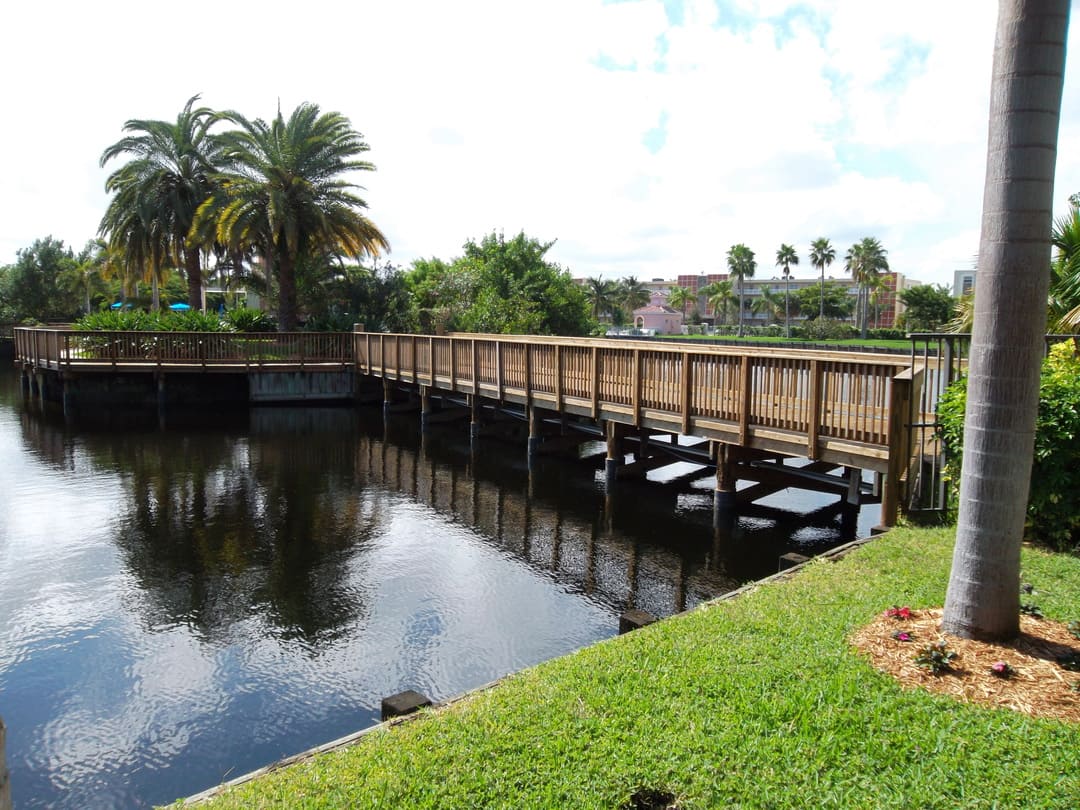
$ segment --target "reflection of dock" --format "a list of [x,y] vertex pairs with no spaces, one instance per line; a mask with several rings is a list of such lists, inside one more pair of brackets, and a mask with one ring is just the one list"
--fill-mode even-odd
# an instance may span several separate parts
[[[580,465],[558,462],[514,469],[503,462],[485,461],[485,443],[450,447],[444,440],[450,433],[428,434],[417,448],[406,444],[417,437],[397,418],[386,427],[400,429],[405,445],[365,435],[359,440],[357,470],[366,470],[368,484],[398,491],[471,529],[478,537],[565,585],[622,610],[637,607],[659,616],[671,615],[774,570],[780,549],[770,543],[743,542],[735,522],[721,527],[676,520],[672,517],[679,487],[650,484],[643,498],[644,485],[632,483],[609,494],[594,488],[591,475],[569,483],[564,471],[581,469]],[[840,506],[831,506],[808,518],[753,506],[753,516],[770,524],[784,524],[793,534],[799,526],[818,525],[837,535]],[[651,527],[655,527],[655,541],[636,540]],[[625,534],[620,526],[633,527]]]

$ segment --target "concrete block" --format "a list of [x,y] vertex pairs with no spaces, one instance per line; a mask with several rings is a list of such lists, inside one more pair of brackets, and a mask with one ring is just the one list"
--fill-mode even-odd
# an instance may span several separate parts
[[431,706],[433,701],[415,690],[407,690],[382,699],[381,704],[381,719],[385,721],[392,718],[412,714],[421,708]]
[[619,634],[621,635],[648,625],[657,621],[657,617],[652,614],[642,610],[636,609],[632,609],[620,615],[619,620]]

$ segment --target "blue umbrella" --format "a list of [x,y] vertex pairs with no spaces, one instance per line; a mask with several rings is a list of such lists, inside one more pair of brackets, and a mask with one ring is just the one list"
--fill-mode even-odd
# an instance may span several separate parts
[[189,304],[185,303],[178,303],[170,304],[170,310],[179,311],[188,310],[191,308]]

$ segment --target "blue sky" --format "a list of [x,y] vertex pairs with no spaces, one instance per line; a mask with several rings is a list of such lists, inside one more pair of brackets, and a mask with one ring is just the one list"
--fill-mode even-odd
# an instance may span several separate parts
[[[8,159],[0,232],[0,263],[14,262],[15,251],[50,233],[77,248],[93,236],[106,202],[98,159],[128,118],[174,118],[189,96],[201,92],[205,105],[266,117],[308,100],[347,115],[369,143],[377,172],[361,177],[372,218],[392,241],[391,261],[405,265],[417,257],[457,257],[465,240],[498,230],[557,241],[549,255],[577,276],[672,278],[681,273],[722,272],[727,248],[742,241],[758,253],[758,277],[771,275],[777,247],[790,241],[803,257],[797,276],[813,275],[805,256],[811,239],[829,236],[840,254],[864,235],[881,239],[894,269],[925,282],[951,283],[953,270],[969,267],[977,250],[996,4],[985,0],[888,4],[863,0],[690,2],[675,0],[460,0],[456,2],[306,2],[302,18],[286,18],[263,4],[189,1],[182,17],[152,3],[103,0],[66,9],[47,4],[11,4],[0,15],[9,35],[0,56],[8,113],[0,138]],[[1080,188],[1080,49],[1074,47],[1067,73],[1057,177],[1057,210]]]

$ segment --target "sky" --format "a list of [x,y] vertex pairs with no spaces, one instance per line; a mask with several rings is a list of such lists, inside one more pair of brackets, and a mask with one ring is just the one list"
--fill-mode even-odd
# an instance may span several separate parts
[[[308,1],[281,7],[263,2],[187,0],[183,6],[118,0],[78,3],[6,3],[0,21],[6,35],[0,58],[6,114],[0,133],[4,186],[0,199],[0,264],[14,263],[17,251],[50,234],[77,250],[94,237],[107,201],[99,158],[130,118],[174,120],[189,97],[200,93],[202,105],[267,119],[307,101],[346,115],[368,144],[376,171],[356,175],[371,218],[391,242],[390,262],[406,267],[416,258],[455,259],[466,241],[497,232],[555,242],[547,256],[578,277],[654,279],[725,271],[725,253],[738,242],[756,251],[758,279],[772,277],[780,243],[793,243],[801,258],[795,277],[814,277],[807,255],[811,239],[830,237],[840,259],[828,272],[843,276],[842,256],[855,241],[873,235],[885,245],[891,267],[913,280],[951,285],[954,270],[970,269],[977,254],[985,163],[990,77],[997,4],[989,0],[908,0],[902,3],[855,0],[499,0]],[[1080,55],[1074,18],[1065,86],[1055,189],[1055,214],[1066,212],[1068,195],[1080,191]]]

